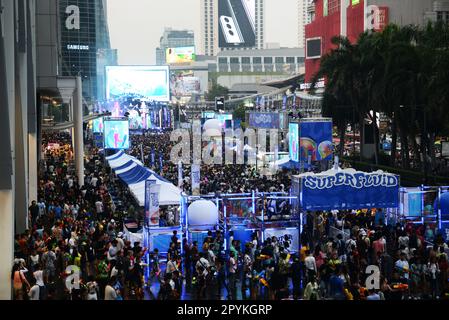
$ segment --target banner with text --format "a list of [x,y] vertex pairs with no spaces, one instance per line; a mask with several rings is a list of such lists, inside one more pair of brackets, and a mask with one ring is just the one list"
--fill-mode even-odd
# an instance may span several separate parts
[[343,170],[341,171],[334,171],[317,175],[313,174],[305,174],[300,176],[302,189],[301,202],[302,208],[306,210],[336,210],[380,208],[399,208],[399,177],[392,174],[380,172],[366,173],[353,170]]

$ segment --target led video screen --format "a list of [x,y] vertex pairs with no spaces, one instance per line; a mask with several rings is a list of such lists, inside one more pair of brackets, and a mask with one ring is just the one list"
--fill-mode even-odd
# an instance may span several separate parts
[[299,124],[297,123],[290,123],[289,128],[289,153],[291,161],[298,162],[299,162],[299,151],[300,147],[299,140]]
[[189,63],[195,61],[196,61],[195,47],[191,46],[189,47],[168,48],[166,51],[166,63],[169,64],[180,64]]
[[170,91],[169,70],[169,66],[110,66],[106,68],[106,95],[107,99],[117,99],[124,96],[128,96],[144,98],[156,101],[165,102],[170,101]]
[[332,121],[322,120],[313,121],[301,122],[300,129],[300,161],[306,163],[309,159],[312,161],[320,161],[324,160],[328,161],[332,159],[333,155],[333,126]]
[[93,120],[92,125],[92,129],[93,133],[103,133],[103,117],[96,119]]
[[232,47],[237,48],[247,47],[245,48],[255,47],[256,43],[256,30],[255,26],[256,16],[256,0],[220,0],[218,4],[219,41],[219,48],[228,48]]
[[320,58],[322,54],[321,47],[321,38],[313,38],[309,39],[306,39],[306,59],[316,59]]
[[112,149],[116,150],[125,149],[129,149],[130,145],[129,134],[129,120],[104,120],[104,137],[105,141],[104,143],[105,149]]
[[201,94],[201,83],[200,78],[196,77],[193,71],[177,71],[175,72],[171,72],[170,81],[170,85],[172,96],[177,98],[186,97],[190,97],[195,94]]

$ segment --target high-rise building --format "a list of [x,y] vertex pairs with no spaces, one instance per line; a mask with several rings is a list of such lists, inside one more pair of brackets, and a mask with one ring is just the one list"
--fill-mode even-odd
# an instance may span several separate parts
[[298,47],[303,48],[305,47],[305,27],[311,20],[308,19],[309,17],[307,9],[309,5],[310,0],[298,0]]
[[160,40],[160,44],[156,51],[156,65],[166,65],[166,50],[169,48],[190,47],[195,45],[194,31],[190,30],[174,30],[170,28],[165,28],[164,32]]
[[65,76],[74,76],[81,75],[83,84],[83,96],[86,101],[92,101],[104,99],[103,85],[104,81],[104,66],[117,64],[117,55],[116,51],[111,50],[109,34],[109,30],[107,22],[107,5],[106,0],[59,0],[59,17],[61,25],[60,43],[61,47],[60,75]]
[[254,47],[236,48],[220,48],[219,43],[219,1],[229,1],[227,0],[201,0],[201,47],[200,49],[202,54],[210,56],[216,56],[218,52],[228,50],[262,49],[264,49],[265,37],[265,0],[242,0],[249,10],[249,12],[253,10],[254,18],[255,43]]

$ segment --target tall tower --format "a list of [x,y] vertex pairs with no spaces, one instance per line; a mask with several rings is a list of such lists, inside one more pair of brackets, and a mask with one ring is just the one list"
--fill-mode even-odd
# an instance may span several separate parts
[[249,11],[253,14],[255,37],[255,45],[251,48],[220,48],[219,45],[219,9],[219,2],[221,1],[225,2],[230,0],[201,0],[201,53],[207,55],[215,55],[222,50],[231,50],[260,49],[264,49],[265,39],[265,0],[241,0]]
[[206,55],[215,56],[218,52],[218,24],[217,20],[218,16],[218,0],[201,0],[201,47],[200,49],[202,54]]
[[309,0],[298,0],[298,45],[301,49],[305,47],[305,25],[309,23],[308,18],[307,8],[308,6]]

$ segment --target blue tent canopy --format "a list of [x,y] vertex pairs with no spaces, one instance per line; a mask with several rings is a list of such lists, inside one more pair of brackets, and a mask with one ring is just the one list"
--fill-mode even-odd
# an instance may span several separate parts
[[120,179],[124,181],[128,185],[137,183],[143,181],[147,179],[151,176],[151,172],[145,168],[143,167],[138,166],[122,174],[118,175]]
[[135,162],[131,160],[125,164],[114,169],[115,171],[119,171],[129,167],[133,165],[132,164]]

